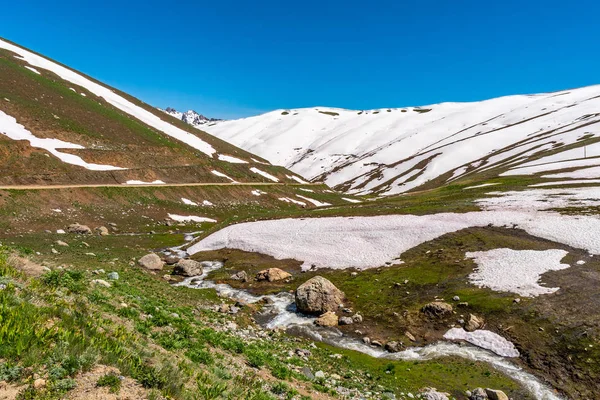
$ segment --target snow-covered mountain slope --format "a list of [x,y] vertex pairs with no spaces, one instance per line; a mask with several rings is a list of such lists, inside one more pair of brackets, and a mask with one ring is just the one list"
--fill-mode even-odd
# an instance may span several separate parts
[[167,107],[166,109],[160,109],[161,111],[197,128],[201,128],[205,124],[221,121],[220,119],[212,118],[205,117],[204,115],[200,114],[193,110],[189,110],[185,112],[181,112],[171,107]]
[[267,175],[282,183],[297,182],[286,169],[270,165],[257,157],[207,133],[193,128],[182,121],[193,123],[205,118],[193,112],[188,112],[175,119],[135,98],[57,62],[0,38],[0,182],[7,184],[123,183],[132,182],[195,183],[252,182],[273,182]]
[[444,103],[422,107],[360,111],[320,107],[301,109],[279,110],[249,118],[220,122],[202,127],[207,132],[267,159],[274,164],[285,166],[309,180],[323,180],[329,185],[356,194],[372,193],[390,195],[421,188],[434,187],[459,178],[481,173],[495,176],[501,173],[520,174],[522,167],[545,163],[541,170],[565,169],[559,162],[587,157],[586,166],[600,165],[600,145],[590,146],[585,155],[582,147],[600,140],[600,85],[565,91],[533,95],[517,95],[470,103]]

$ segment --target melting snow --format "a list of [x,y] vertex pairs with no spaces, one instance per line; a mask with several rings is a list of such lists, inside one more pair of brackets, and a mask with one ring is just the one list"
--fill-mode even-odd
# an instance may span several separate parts
[[298,197],[310,202],[311,203],[317,207],[329,206],[331,205],[330,203],[322,202],[318,201],[318,200],[307,197],[300,195],[295,195]]
[[529,187],[540,187],[553,186],[568,185],[572,185],[591,184],[600,183],[600,179],[585,179],[581,180],[572,180],[562,181],[546,182],[535,184],[529,185]]
[[29,66],[25,66],[25,68],[39,75],[41,75],[41,73],[37,70]]
[[225,178],[229,180],[233,183],[238,183],[234,179],[226,175],[225,174],[215,170],[212,170],[211,173],[217,176]]
[[203,200],[202,205],[205,206],[212,206],[215,205],[211,202],[207,200]]
[[552,174],[550,175],[545,175],[541,177],[543,178],[555,179],[560,178],[582,179],[599,178],[600,176],[600,167],[589,167],[569,172]]
[[80,145],[67,142],[58,139],[48,138],[39,138],[35,136],[22,125],[17,123],[16,119],[0,111],[0,132],[12,140],[27,140],[32,147],[43,149],[47,151],[58,158],[62,161],[69,164],[80,166],[89,170],[101,171],[118,170],[126,169],[118,167],[107,165],[88,163],[78,156],[71,154],[61,152],[57,149],[85,149]]
[[477,188],[492,186],[501,184],[499,183],[484,183],[486,184],[475,185],[475,186],[466,187],[462,190],[476,189],[474,188]]
[[538,189],[519,191],[497,192],[487,193],[496,197],[480,199],[476,201],[480,206],[487,210],[544,210],[556,208],[575,207],[584,207],[600,205],[600,187],[582,187],[580,188],[556,189]]
[[147,182],[138,180],[129,180],[124,183],[124,184],[131,185],[156,185],[165,184],[165,182],[161,180],[156,180],[151,182]]
[[289,203],[294,203],[302,206],[306,206],[306,203],[290,198],[286,197],[279,198],[280,201],[283,201]]
[[279,182],[279,179],[272,175],[255,167],[253,167],[249,170],[260,175],[274,182]]
[[594,254],[600,254],[600,218],[593,216],[571,216],[547,212],[485,211],[460,214],[448,213],[418,216],[414,215],[392,215],[368,217],[342,217],[274,220],[243,223],[229,226],[203,239],[188,250],[192,254],[200,251],[233,248],[270,255],[278,259],[293,258],[303,262],[302,269],[310,269],[313,264],[318,268],[329,268],[340,269],[351,268],[364,269],[382,266],[393,262],[407,250],[448,233],[475,226],[517,226],[532,235],[586,250]]
[[478,267],[469,277],[470,282],[479,287],[486,287],[496,291],[505,292],[512,292],[525,297],[535,297],[542,294],[555,293],[560,288],[549,288],[540,286],[539,282],[541,275],[548,271],[559,270],[570,268],[569,264],[561,264],[560,261],[567,255],[566,251],[557,249],[540,251],[532,250],[514,250],[506,248],[501,248],[488,251],[472,252],[466,253],[466,258],[473,258]]
[[218,157],[219,160],[224,161],[231,163],[243,164],[247,164],[248,162],[244,160],[231,156],[219,154]]
[[199,205],[195,202],[191,200],[185,198],[181,198],[182,202],[187,205],[196,206],[198,206]]
[[296,176],[292,175],[287,175],[285,176],[289,179],[291,179],[301,184],[308,184],[310,183]]
[[170,214],[169,212],[168,216],[172,219],[179,222],[199,222],[197,223],[206,222],[218,222],[214,219],[208,218],[207,217],[193,216],[192,215],[188,216],[184,216],[175,214]]
[[152,127],[210,156],[216,152],[213,147],[198,137],[175,126],[161,119],[157,116],[134,104],[106,87],[94,82],[83,76],[67,68],[57,64],[41,56],[35,54],[29,51],[4,41],[0,39],[0,47],[13,52],[19,55],[21,59],[27,62],[32,66],[48,70],[55,73],[63,79],[86,89],[98,96],[103,98],[112,105]]
[[268,194],[266,192],[256,189],[257,190],[252,190],[251,194],[252,193],[255,196],[260,196],[264,194]]
[[477,346],[491,351],[503,357],[519,357],[519,353],[514,344],[497,334],[493,332],[485,330],[477,330],[473,332],[468,332],[461,328],[451,328],[443,337],[448,340],[460,340],[468,342]]
[[356,199],[347,198],[343,197],[342,199],[348,202],[353,203],[361,203],[361,201]]

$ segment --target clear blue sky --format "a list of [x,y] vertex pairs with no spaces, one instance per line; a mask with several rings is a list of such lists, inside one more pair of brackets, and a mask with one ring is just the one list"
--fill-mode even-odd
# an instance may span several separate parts
[[600,3],[596,0],[562,1],[515,0],[492,1],[479,0],[381,1],[332,0],[276,1],[162,1],[149,0],[67,1],[30,0],[4,2],[0,9],[0,35],[55,59],[160,107],[172,106],[183,110],[192,108],[209,116],[231,118],[251,115],[274,109],[316,106],[332,106],[359,109],[421,105],[445,101],[470,101],[510,94],[549,91],[600,83]]

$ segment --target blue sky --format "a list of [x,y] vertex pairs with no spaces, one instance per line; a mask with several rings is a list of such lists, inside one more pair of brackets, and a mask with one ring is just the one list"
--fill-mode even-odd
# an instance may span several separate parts
[[500,1],[450,0],[410,1],[262,1],[106,1],[101,2],[32,0],[25,2],[4,2],[0,14],[0,35],[57,60],[160,107],[172,106],[183,110],[192,108],[209,116],[228,118],[242,117],[280,108],[331,106],[358,109],[422,105],[445,101],[472,101],[509,94],[550,91],[600,83],[600,24],[596,21],[600,11],[600,2],[589,0],[570,2],[550,0]]

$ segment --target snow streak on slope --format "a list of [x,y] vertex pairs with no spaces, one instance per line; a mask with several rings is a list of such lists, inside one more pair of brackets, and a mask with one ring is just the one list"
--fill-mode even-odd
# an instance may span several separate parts
[[[203,128],[210,133],[267,159],[274,164],[283,165],[310,180],[324,179],[327,184],[358,194],[370,193],[393,194],[409,191],[425,184],[442,184],[448,180],[496,167],[506,170],[540,157],[553,155],[566,145],[580,145],[583,138],[590,139],[598,134],[596,126],[600,121],[600,85],[549,94],[511,96],[470,103],[445,103],[418,108],[388,109],[358,111],[320,107],[308,109],[280,110],[254,117],[231,121],[222,121]],[[583,157],[583,151],[575,149],[564,155],[555,157],[559,159]]]
[[0,48],[8,50],[18,54],[21,58],[32,66],[44,69],[53,72],[65,80],[83,87],[98,96],[103,98],[115,107],[138,119],[150,126],[210,156],[216,152],[212,146],[196,136],[176,127],[129,101],[105,87],[92,81],[85,77],[71,70],[57,64],[49,60],[17,46],[11,44],[0,39]]
[[78,156],[72,154],[60,152],[59,149],[84,149],[82,145],[75,144],[52,138],[39,138],[35,136],[22,125],[18,124],[16,119],[0,111],[0,133],[13,140],[27,140],[32,147],[44,149],[64,162],[70,164],[80,166],[89,170],[101,171],[120,170],[125,169],[116,166],[88,163]]

